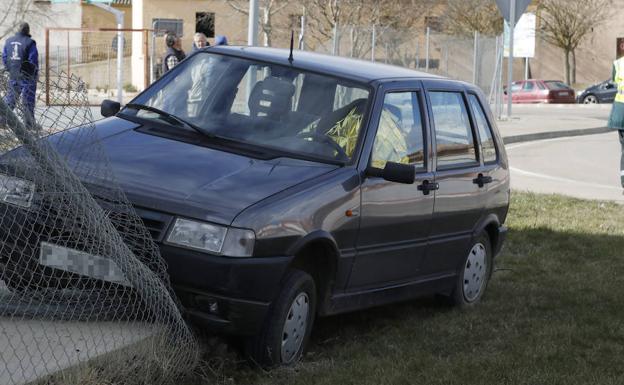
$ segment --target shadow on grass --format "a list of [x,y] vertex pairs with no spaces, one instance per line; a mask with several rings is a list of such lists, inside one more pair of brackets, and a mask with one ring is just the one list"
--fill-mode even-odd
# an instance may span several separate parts
[[[556,231],[546,227],[512,229],[502,253],[496,260],[496,270],[482,304],[463,311],[452,308],[430,297],[317,320],[308,352],[303,362],[293,370],[277,370],[268,374],[239,366],[233,371],[221,373],[236,383],[287,383],[291,384],[338,383],[350,378],[360,384],[392,383],[391,378],[434,384],[476,384],[504,382],[518,384],[605,384],[618,383],[622,373],[619,369],[624,351],[624,309],[621,305],[624,292],[624,235]],[[474,368],[483,366],[484,359],[488,364],[487,370],[476,372]],[[383,367],[393,368],[391,377]],[[475,355],[475,349],[482,353]]]

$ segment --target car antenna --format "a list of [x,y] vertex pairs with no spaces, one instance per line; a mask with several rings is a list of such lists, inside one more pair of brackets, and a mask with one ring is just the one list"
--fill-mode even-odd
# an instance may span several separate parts
[[290,48],[290,52],[288,60],[292,65],[292,63],[294,59],[293,55],[294,41],[294,30],[291,30]]

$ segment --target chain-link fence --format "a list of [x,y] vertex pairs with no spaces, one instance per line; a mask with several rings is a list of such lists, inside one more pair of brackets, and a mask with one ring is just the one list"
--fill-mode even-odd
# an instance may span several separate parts
[[[94,30],[88,29],[54,28],[46,30],[45,49],[45,56],[42,65],[41,76],[47,77],[47,70],[57,73],[63,72],[81,79],[87,91],[87,100],[90,105],[99,105],[103,99],[117,98],[119,87],[122,91],[122,101],[127,102],[137,94],[136,82],[140,80],[142,87],[146,87],[149,83],[152,43],[150,30],[126,30],[104,29]],[[135,64],[135,70],[140,69],[143,74],[143,79],[133,79],[133,54],[142,61]],[[49,105],[57,105],[61,102],[47,96],[45,102]],[[121,37],[123,44],[121,55],[119,55],[118,42]],[[49,95],[49,85],[45,81],[43,90]]]
[[333,36],[315,47],[314,50],[318,52],[379,62],[401,66],[464,81],[475,83],[487,94],[491,92],[497,61],[497,38],[476,34],[471,37],[460,37],[431,31],[401,30],[378,26],[365,27],[355,26],[343,26],[333,30]]
[[[33,91],[35,80],[13,77],[3,72],[0,80],[0,384],[13,385],[30,383],[47,384],[88,383],[85,378],[92,375],[97,384],[112,381],[157,384],[170,380],[193,366],[197,349],[194,338],[182,317],[168,279],[165,263],[142,220],[117,184],[89,110],[86,84],[74,74],[58,73],[49,68],[47,81],[50,93],[35,95]],[[59,102],[57,106],[46,106],[41,99],[47,96]]]

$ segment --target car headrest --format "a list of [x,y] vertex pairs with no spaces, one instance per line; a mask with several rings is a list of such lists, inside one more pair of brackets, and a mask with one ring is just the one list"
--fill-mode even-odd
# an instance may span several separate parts
[[256,83],[251,92],[248,103],[251,117],[265,117],[276,120],[280,119],[284,113],[290,111],[292,104],[292,98],[295,91],[295,87],[291,82],[275,77],[270,76]]

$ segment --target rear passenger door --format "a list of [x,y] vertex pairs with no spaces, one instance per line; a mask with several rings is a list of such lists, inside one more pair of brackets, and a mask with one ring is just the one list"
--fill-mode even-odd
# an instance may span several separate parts
[[435,193],[435,206],[432,221],[431,235],[426,260],[427,274],[454,274],[461,260],[467,252],[474,228],[484,213],[484,202],[487,198],[487,176],[483,174],[484,169],[480,160],[478,138],[471,117],[468,95],[461,84],[441,81],[426,81],[428,106],[432,131],[434,153],[434,170],[435,180],[439,188]]
[[482,180],[483,186],[487,192],[484,216],[490,214],[494,214],[502,221],[506,214],[509,199],[507,166],[505,160],[504,149],[499,148],[497,144],[500,140],[496,141],[493,129],[493,120],[492,116],[485,107],[485,99],[481,93],[481,97],[475,92],[470,91],[467,93],[473,122],[479,137],[480,151],[482,168],[479,174],[483,176]]

